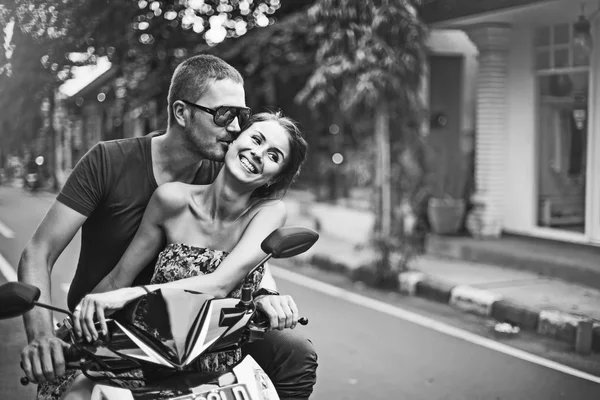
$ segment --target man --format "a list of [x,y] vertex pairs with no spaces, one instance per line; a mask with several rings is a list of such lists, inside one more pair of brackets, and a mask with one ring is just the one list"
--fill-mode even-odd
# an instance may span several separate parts
[[[103,142],[95,146],[80,160],[22,254],[18,269],[19,281],[34,285],[42,289],[40,301],[50,303],[50,276],[54,263],[79,229],[82,228],[81,252],[76,272],[68,294],[68,306],[72,310],[86,294],[90,292],[116,264],[134,236],[152,193],[161,184],[174,181],[201,184],[213,182],[229,146],[250,116],[250,111],[245,105],[243,79],[236,69],[215,56],[198,55],[183,62],[174,72],[168,94],[168,124],[165,134]],[[282,398],[309,398],[316,379],[316,355],[309,341],[290,330],[281,331],[273,330],[265,340],[243,350],[253,356],[270,376]],[[63,349],[67,345],[54,335],[51,313],[43,308],[35,308],[23,317],[29,343],[21,353],[23,370],[32,382],[52,381],[65,373]],[[257,297],[257,306],[268,313],[273,323],[282,318],[277,294]],[[136,279],[135,285],[148,283],[154,268],[151,264]],[[271,276],[264,285],[274,290],[274,283]]]

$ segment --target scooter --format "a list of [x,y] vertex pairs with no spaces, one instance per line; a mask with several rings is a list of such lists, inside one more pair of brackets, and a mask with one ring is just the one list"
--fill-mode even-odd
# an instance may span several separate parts
[[29,169],[26,173],[24,177],[24,186],[28,189],[33,192],[38,190],[42,188],[43,184],[41,170],[42,166],[44,163],[44,156],[38,156],[35,160],[35,166],[33,169]]
[[[38,302],[40,291],[38,287],[18,282],[10,282],[0,286],[0,320],[19,316],[38,306],[65,313],[69,316],[56,334],[71,345],[64,351],[67,368],[77,368],[95,383],[90,400],[113,400],[117,399],[138,400],[279,400],[274,386],[266,374],[251,356],[247,355],[242,360],[220,372],[199,372],[194,363],[199,357],[228,350],[239,349],[243,344],[261,340],[269,327],[269,321],[256,308],[252,298],[252,288],[248,277],[271,258],[275,259],[292,257],[309,250],[319,237],[318,232],[302,227],[282,227],[272,232],[260,245],[266,255],[245,278],[240,299],[219,298],[193,291],[178,289],[158,289],[129,304],[106,319],[108,333],[91,345],[76,338],[72,325],[72,315],[69,311]],[[305,326],[309,321],[302,317],[298,322]],[[20,383],[29,384],[25,376]]]

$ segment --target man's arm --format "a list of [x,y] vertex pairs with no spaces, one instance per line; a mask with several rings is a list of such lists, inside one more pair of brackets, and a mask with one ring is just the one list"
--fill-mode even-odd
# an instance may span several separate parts
[[[22,253],[18,268],[18,281],[36,286],[40,289],[41,293],[39,301],[45,303],[51,303],[51,292],[50,277],[54,264],[59,256],[83,224],[87,217],[59,202],[55,201],[49,210]],[[34,308],[23,316],[29,345],[22,351],[22,359],[25,371],[29,379],[33,381],[53,380],[57,376],[64,374],[63,342],[55,338],[51,311],[41,308]]]
[[[103,145],[97,144],[88,151],[76,165],[54,203],[49,210],[24,250],[19,263],[18,274],[20,281],[37,286],[41,291],[40,301],[51,303],[50,277],[55,261],[103,198],[106,186],[105,153]],[[63,347],[67,345],[55,336],[50,312],[40,308],[35,308],[23,316],[29,344],[21,352],[23,368],[28,378],[35,383],[53,379],[64,374],[64,366]]]

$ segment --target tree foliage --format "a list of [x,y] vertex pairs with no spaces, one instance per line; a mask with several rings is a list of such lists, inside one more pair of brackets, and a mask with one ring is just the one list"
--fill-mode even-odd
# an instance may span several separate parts
[[[128,100],[143,102],[155,96],[163,96],[175,66],[192,53],[206,50],[225,39],[242,36],[250,29],[274,24],[273,14],[282,6],[279,0],[108,0],[104,1],[84,0],[18,0],[0,6],[0,35],[5,45],[0,53],[0,105],[10,104],[11,113],[0,114],[0,126],[5,126],[4,135],[11,131],[13,136],[18,136],[19,119],[31,116],[32,110],[39,110],[42,101],[71,75],[72,67],[96,62],[98,57],[107,56],[118,71],[126,87]],[[14,101],[15,92],[20,99]]]
[[270,91],[274,78],[283,83],[298,78],[314,66],[314,55],[316,48],[314,33],[309,23],[308,15],[304,9],[285,18],[278,23],[261,30],[250,36],[238,39],[231,47],[222,46],[215,49],[217,54],[235,65],[241,72],[247,81],[256,83],[252,86],[261,92]]
[[372,244],[379,251],[378,272],[382,281],[388,281],[391,270],[391,254],[394,249],[405,255],[411,251],[403,235],[402,224],[403,205],[412,201],[420,191],[410,168],[404,168],[408,159],[413,166],[418,159],[416,148],[420,145],[418,130],[422,106],[420,88],[425,58],[426,29],[418,15],[419,0],[319,0],[309,9],[309,17],[315,29],[318,46],[316,54],[316,68],[297,98],[322,116],[337,115],[363,131],[367,143],[371,143],[369,154],[375,157],[374,172],[376,221]]
[[13,9],[0,8],[0,26],[4,35],[4,46],[0,60],[0,107],[3,111],[0,115],[0,124],[2,128],[3,142],[12,148],[19,147],[19,144],[33,144],[39,130],[44,127],[42,111],[42,104],[53,96],[55,88],[71,76],[71,67],[91,61],[84,56],[76,60],[65,57],[76,41],[63,37],[69,28],[66,23],[72,10],[63,7],[60,3],[56,7],[40,2],[33,2],[26,7],[16,2]]
[[383,101],[405,116],[421,109],[418,94],[424,59],[424,43],[426,31],[417,14],[418,0],[320,0],[309,10],[309,16],[314,25],[319,46],[316,56],[317,67],[298,97],[298,101],[307,102],[315,111],[324,110],[329,113],[330,107],[339,105],[346,111],[371,109]]

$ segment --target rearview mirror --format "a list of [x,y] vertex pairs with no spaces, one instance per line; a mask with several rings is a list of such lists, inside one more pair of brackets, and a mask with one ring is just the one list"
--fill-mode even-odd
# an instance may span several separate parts
[[303,227],[281,227],[272,232],[261,244],[261,249],[268,254],[272,254],[272,258],[287,258],[295,256],[304,252],[311,248],[315,242],[319,239],[319,234],[311,229]]
[[17,282],[10,282],[0,286],[0,304],[2,305],[0,308],[0,319],[6,319],[19,316],[31,310],[35,306],[35,302],[39,299],[41,293],[39,288],[28,284]]

